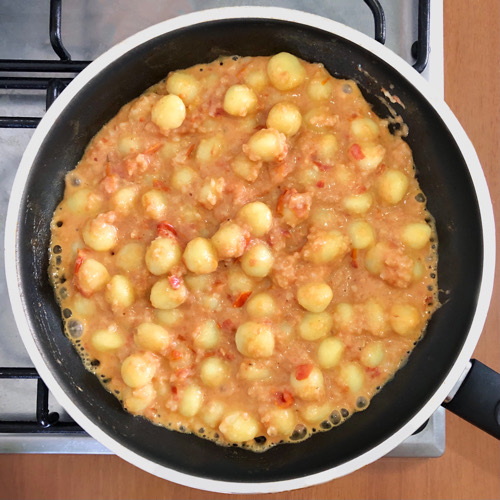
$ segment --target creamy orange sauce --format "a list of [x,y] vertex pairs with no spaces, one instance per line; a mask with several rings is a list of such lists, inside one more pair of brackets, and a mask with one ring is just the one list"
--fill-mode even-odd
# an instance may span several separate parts
[[235,444],[260,451],[280,442],[303,440],[313,432],[334,428],[354,412],[368,408],[370,400],[406,360],[437,306],[436,233],[416,178],[410,147],[388,131],[388,122],[377,118],[353,81],[332,78],[321,64],[304,62],[287,53],[269,57],[226,58],[173,73],[126,106],[92,140],[76,168],[67,174],[65,193],[52,221],[50,274],[62,312],[65,329],[85,363],[130,412],[177,431],[194,433],[224,445]]

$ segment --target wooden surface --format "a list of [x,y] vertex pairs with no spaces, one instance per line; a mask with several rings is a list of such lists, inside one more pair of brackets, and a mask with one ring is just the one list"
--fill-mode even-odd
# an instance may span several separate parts
[[[261,496],[267,498],[311,499],[317,498],[370,499],[405,499],[410,498],[433,499],[500,499],[500,447],[497,441],[449,413],[446,422],[446,452],[440,459],[382,459],[348,476],[319,486],[287,493]],[[445,0],[445,52],[446,100],[466,130],[476,148],[488,181],[495,208],[498,246],[499,208],[499,174],[500,166],[499,143],[499,109],[500,105],[499,86],[499,26],[500,12],[498,0]],[[176,485],[147,474],[114,456],[0,455],[0,498],[45,499],[112,498],[205,499],[223,497]],[[495,293],[486,326],[476,351],[476,357],[499,371],[500,336],[499,315],[499,266],[497,266]],[[227,498],[237,499],[249,497],[234,495]]]

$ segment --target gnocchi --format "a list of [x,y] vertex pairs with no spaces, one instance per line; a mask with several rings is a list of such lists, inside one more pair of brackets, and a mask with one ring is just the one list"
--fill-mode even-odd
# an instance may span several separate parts
[[246,305],[246,309],[248,314],[251,318],[264,318],[266,317],[271,318],[275,315],[276,311],[276,303],[272,296],[269,293],[263,292],[251,297],[248,301]]
[[267,65],[267,73],[271,82],[271,84],[279,90],[284,91],[292,90],[300,85],[305,81],[306,73],[301,61],[295,56],[289,53],[283,52],[271,57]]
[[274,257],[268,246],[262,242],[258,242],[248,248],[243,255],[241,259],[241,266],[243,270],[248,276],[262,278],[268,275],[272,268],[274,261]]
[[204,397],[203,391],[198,386],[193,384],[186,387],[181,394],[181,398],[179,406],[179,413],[186,417],[194,417],[198,413],[201,408],[203,403]]
[[257,237],[261,237],[268,233],[272,226],[273,218],[270,208],[262,202],[257,201],[244,205],[238,212],[238,218],[249,227],[252,234]]
[[94,250],[103,252],[111,250],[116,246],[118,239],[118,230],[112,223],[108,222],[105,214],[102,214],[97,217],[88,221],[83,228],[82,236],[85,244]]
[[181,261],[181,250],[179,244],[174,238],[168,237],[160,237],[152,241],[145,254],[145,263],[149,271],[153,274],[157,276],[167,273],[176,265]]
[[104,288],[111,278],[108,271],[105,266],[95,259],[89,258],[84,260],[80,265],[77,274],[76,286],[81,293],[85,296],[89,296],[96,292],[97,292]]
[[124,360],[121,366],[121,376],[126,385],[132,388],[137,388],[142,387],[151,382],[156,372],[158,365],[157,359],[155,359],[151,354],[147,353],[140,353],[132,354]]
[[207,350],[214,349],[218,344],[220,340],[221,336],[221,332],[220,328],[214,320],[205,320],[197,329],[195,333],[194,340],[194,346],[201,349]]
[[190,74],[179,72],[174,72],[169,75],[166,84],[166,89],[169,93],[177,96],[182,100],[184,104],[191,104],[198,96],[200,92],[201,86],[200,82]]
[[302,116],[299,109],[295,104],[288,102],[279,102],[273,106],[269,112],[266,122],[267,128],[274,129],[288,136],[293,136],[299,131],[302,121]]
[[389,204],[394,205],[402,201],[408,189],[409,181],[405,173],[395,169],[391,169],[382,174],[378,182],[378,193],[382,200]]
[[320,367],[324,369],[329,369],[333,368],[338,365],[341,359],[345,349],[345,344],[341,340],[336,337],[328,337],[323,339],[318,347],[318,362]]
[[135,299],[135,294],[133,286],[130,280],[126,276],[120,275],[114,275],[106,286],[105,299],[112,307],[119,308],[126,308],[132,305]]
[[248,441],[256,437],[260,429],[257,419],[248,413],[246,412],[239,411],[228,414],[222,421],[219,428],[222,433],[229,442],[240,443]]
[[221,387],[228,378],[230,374],[228,363],[216,357],[210,357],[201,362],[200,367],[200,377],[202,382],[209,387]]
[[160,309],[165,309],[167,310],[176,308],[186,301],[188,293],[184,283],[181,282],[172,284],[172,281],[167,278],[163,278],[159,280],[152,286],[150,294],[150,301],[153,307]]
[[297,299],[300,305],[310,312],[318,313],[324,311],[330,303],[333,297],[333,290],[325,283],[309,283],[298,288],[297,293]]
[[206,274],[214,272],[217,268],[218,264],[218,258],[216,250],[212,242],[206,238],[198,237],[192,240],[187,244],[183,254],[183,260],[187,268],[196,274]]
[[235,336],[235,341],[238,351],[245,356],[252,358],[264,358],[269,357],[273,354],[275,345],[275,340],[273,331],[267,324],[250,321],[240,325],[237,330]]
[[151,114],[151,119],[163,132],[180,127],[182,124],[186,116],[186,108],[184,103],[180,97],[174,94],[170,94],[163,97],[154,105]]
[[229,114],[233,116],[245,117],[248,114],[253,112],[256,108],[258,102],[255,92],[250,88],[245,85],[232,85],[226,92],[223,104],[224,110]]
[[92,344],[95,349],[100,352],[113,351],[120,348],[125,344],[125,340],[124,336],[120,333],[116,327],[116,325],[113,325],[105,329],[100,329],[96,331],[92,334],[91,341]]
[[259,161],[270,162],[283,160],[287,152],[287,145],[285,135],[273,128],[266,128],[254,133],[250,138],[243,151],[247,154],[249,159],[253,161]]
[[297,396],[298,397],[306,401],[313,401],[322,399],[324,395],[324,379],[322,371],[317,367],[310,364],[300,365],[294,370],[290,376],[290,381],[292,388]]
[[219,258],[222,259],[228,259],[240,257],[245,250],[247,243],[247,236],[244,230],[238,224],[229,222],[220,226],[216,233],[212,236],[211,241]]
[[326,312],[319,312],[315,313],[309,312],[304,314],[304,315],[300,321],[298,329],[301,337],[306,340],[312,341],[317,340],[329,334],[333,324],[333,320],[330,314]]
[[157,324],[149,322],[144,322],[139,325],[134,336],[134,341],[140,348],[157,353],[165,353],[172,341],[172,338],[169,332],[161,326]]

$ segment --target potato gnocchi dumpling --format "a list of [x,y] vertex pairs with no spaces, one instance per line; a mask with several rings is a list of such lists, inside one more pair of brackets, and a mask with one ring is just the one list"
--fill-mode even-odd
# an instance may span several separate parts
[[319,313],[306,312],[300,321],[298,329],[301,337],[306,340],[310,341],[317,340],[329,334],[333,324],[333,320],[329,312],[317,312]]
[[151,289],[150,296],[151,305],[155,308],[160,309],[173,309],[179,306],[187,300],[188,293],[184,283],[177,283],[174,279],[163,278],[155,282]]
[[128,215],[132,209],[137,197],[138,192],[136,186],[130,186],[121,189],[114,194],[112,198],[112,206],[116,211],[125,215]]
[[279,102],[272,107],[267,117],[266,124],[268,128],[275,129],[283,133],[287,136],[293,136],[299,131],[302,120],[302,116],[298,107],[294,104],[290,102]]
[[268,275],[272,268],[274,261],[274,257],[269,247],[263,242],[257,242],[247,249],[240,260],[243,271],[249,276],[258,278],[262,278]]
[[200,367],[200,377],[202,382],[209,387],[221,387],[228,378],[230,374],[230,369],[227,362],[215,357],[210,357],[201,362]]
[[181,256],[181,250],[179,245],[175,238],[169,237],[160,237],[152,241],[145,254],[145,264],[151,274],[158,276],[167,273],[176,265],[180,262]]
[[238,212],[238,218],[249,227],[251,233],[256,237],[261,237],[268,233],[272,226],[273,217],[271,209],[264,203],[257,201],[244,205]]
[[138,347],[147,350],[158,353],[165,353],[172,341],[172,336],[167,330],[160,325],[149,322],[144,322],[139,325],[134,336],[134,341]]
[[163,219],[167,212],[167,196],[165,192],[161,190],[157,189],[151,189],[143,194],[142,199],[142,203],[144,214],[148,217],[152,219],[159,220]]
[[328,337],[323,339],[319,345],[317,354],[318,358],[318,362],[321,368],[326,369],[330,369],[338,365],[341,359],[345,349],[345,345],[339,338],[335,337]]
[[123,380],[127,386],[134,388],[142,387],[151,382],[156,372],[158,365],[158,361],[150,353],[144,352],[146,353],[136,353],[129,356],[124,360],[121,366],[121,375]]
[[102,214],[97,217],[88,221],[83,228],[82,236],[85,244],[93,250],[104,252],[112,249],[116,246],[118,239],[118,230],[112,223],[108,222],[107,214]]
[[122,275],[114,275],[111,279],[106,288],[105,297],[106,301],[113,307],[118,308],[126,308],[132,305],[135,299],[135,294],[133,286],[129,278]]
[[179,412],[182,416],[187,417],[194,417],[198,413],[201,408],[204,399],[204,395],[202,389],[196,385],[192,384],[187,386],[182,392],[181,394],[179,406]]
[[295,56],[286,52],[282,52],[270,58],[267,67],[267,72],[272,85],[282,91],[287,91],[295,88],[302,84],[306,78],[306,71],[301,60]]
[[216,250],[212,242],[204,237],[197,237],[190,241],[187,244],[183,254],[183,260],[187,268],[196,274],[207,274],[215,271],[218,265],[218,258]]
[[66,200],[66,205],[70,212],[74,214],[90,214],[99,212],[99,211],[102,206],[102,200],[100,196],[95,193],[90,189],[83,188],[70,195]]
[[227,222],[219,227],[216,233],[212,236],[211,241],[215,249],[217,254],[220,259],[228,259],[237,258],[241,256],[245,250],[247,243],[247,235],[243,228],[235,223]]
[[194,337],[194,346],[197,348],[207,350],[214,349],[219,343],[221,336],[221,330],[215,321],[209,319],[199,325],[195,332]]
[[180,71],[171,73],[168,78],[166,84],[166,89],[169,93],[180,97],[185,104],[189,104],[193,102],[199,94],[201,87],[201,83],[192,75]]
[[321,400],[324,396],[324,377],[322,371],[317,367],[310,364],[303,365],[299,365],[291,374],[290,379],[291,386],[298,397],[306,401],[310,401]]
[[151,121],[159,127],[163,132],[180,127],[184,120],[186,115],[186,108],[184,103],[180,97],[174,94],[169,94],[159,99],[153,107],[151,114]]
[[113,351],[122,347],[125,343],[125,338],[123,334],[118,331],[116,325],[112,325],[105,329],[101,329],[97,330],[92,334],[91,341],[92,345],[96,350],[100,352]]
[[277,311],[276,302],[270,293],[262,292],[251,297],[246,304],[246,308],[248,315],[252,318],[273,318]]
[[255,438],[260,430],[258,420],[247,412],[238,411],[229,414],[223,419],[219,427],[220,430],[227,440],[234,443],[241,443],[249,441]]
[[283,160],[287,152],[287,142],[284,134],[273,128],[267,128],[255,132],[251,137],[243,150],[248,156],[250,160],[256,161],[260,160],[266,162],[278,161]]
[[109,273],[107,269],[103,264],[96,260],[91,258],[86,258],[79,266],[77,276],[75,283],[76,288],[85,296],[91,296],[93,293],[98,292],[103,289],[110,279]]
[[255,358],[265,358],[269,357],[273,354],[275,343],[274,333],[267,323],[261,323],[250,321],[240,325],[237,330],[235,336],[235,341],[238,351],[246,357]]
[[245,117],[248,114],[254,111],[258,102],[255,92],[250,88],[245,85],[238,84],[230,87],[225,93],[223,105],[225,111],[229,114],[233,116]]
[[349,250],[348,238],[340,230],[333,230],[329,231],[318,231],[315,233],[309,233],[308,240],[303,249],[304,259],[315,264],[330,264],[344,257],[344,256]]
[[266,433],[270,436],[290,436],[293,432],[297,423],[297,417],[294,412],[289,409],[279,408],[272,408],[262,419],[262,421],[266,427]]
[[191,433],[224,446],[238,446],[259,452],[284,442],[297,442],[338,425],[336,415],[361,411],[404,363],[438,305],[436,226],[418,182],[410,149],[403,138],[390,132],[388,119],[378,118],[354,81],[334,78],[320,62],[306,62],[284,51],[270,57],[222,57],[213,62],[173,71],[126,106],[93,138],[75,169],[67,174],[64,197],[53,215],[49,270],[68,339],[74,343],[85,365],[122,404],[124,410],[173,431]]

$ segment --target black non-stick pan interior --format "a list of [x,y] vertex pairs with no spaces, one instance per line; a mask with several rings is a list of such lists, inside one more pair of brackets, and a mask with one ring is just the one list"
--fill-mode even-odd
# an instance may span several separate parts
[[[39,349],[58,382],[79,408],[105,432],[136,453],[159,464],[195,476],[228,481],[275,481],[300,477],[325,470],[364,453],[386,439],[412,418],[441,384],[454,362],[467,336],[475,309],[482,266],[482,242],[481,223],[476,196],[466,164],[446,124],[417,90],[385,62],[352,42],[318,29],[286,22],[242,19],[205,23],[162,35],[139,46],[112,63],[86,85],[58,117],[38,153],[27,183],[19,219],[18,260],[27,315]],[[407,141],[412,148],[419,179],[428,200],[428,207],[436,219],[439,242],[439,281],[443,306],[433,317],[424,340],[416,347],[407,364],[373,400],[368,409],[355,415],[342,425],[299,444],[278,446],[262,454],[256,454],[237,448],[223,448],[201,439],[160,428],[124,412],[115,398],[106,392],[94,376],[85,371],[77,353],[63,334],[60,316],[47,275],[50,234],[49,225],[54,209],[62,196],[64,175],[76,165],[90,139],[122,106],[173,70],[212,60],[221,55],[269,55],[286,50],[306,60],[323,62],[333,76],[355,79],[379,114],[387,114],[387,108],[380,103],[381,88],[391,89],[405,105],[405,109],[395,106],[409,127]]]

